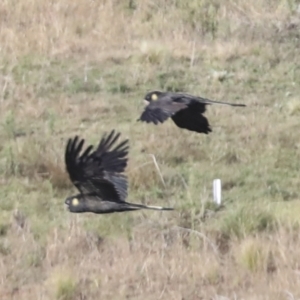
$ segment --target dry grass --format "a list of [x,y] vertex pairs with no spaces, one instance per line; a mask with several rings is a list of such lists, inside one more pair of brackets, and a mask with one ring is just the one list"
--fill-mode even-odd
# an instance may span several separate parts
[[[0,299],[7,299],[197,299],[299,299],[299,195],[300,143],[298,131],[299,117],[299,34],[300,18],[298,1],[205,1],[68,1],[7,1],[0,2],[0,138]],[[176,207],[172,213],[142,212],[105,216],[68,214],[63,208],[63,199],[74,191],[65,172],[63,156],[66,139],[78,133],[90,143],[97,143],[101,135],[113,128],[121,131],[124,138],[129,137],[131,147],[128,174],[130,184],[129,201]],[[135,122],[144,107],[141,100],[146,92],[153,89],[184,91],[214,99],[246,103],[247,109],[213,106],[206,111],[214,132],[207,136],[180,130],[170,121],[158,127]],[[213,178],[222,178],[224,207],[213,206],[211,190]]]

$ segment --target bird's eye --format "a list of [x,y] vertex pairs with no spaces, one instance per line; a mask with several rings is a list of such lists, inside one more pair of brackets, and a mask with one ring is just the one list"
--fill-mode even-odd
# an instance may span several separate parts
[[79,200],[77,198],[73,198],[72,200],[72,204],[73,206],[77,206],[79,204]]
[[156,95],[155,93],[151,95],[151,97],[152,101],[156,101],[158,98],[157,93]]

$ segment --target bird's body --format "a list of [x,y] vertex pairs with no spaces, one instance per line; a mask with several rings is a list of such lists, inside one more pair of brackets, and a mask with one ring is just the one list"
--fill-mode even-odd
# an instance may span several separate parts
[[170,208],[166,208],[155,206],[150,206],[139,204],[135,204],[126,202],[128,185],[126,176],[123,173],[127,165],[128,144],[128,140],[123,141],[114,147],[120,133],[115,134],[114,129],[109,135],[102,138],[96,150],[92,152],[93,146],[88,146],[84,152],[80,155],[85,140],[80,140],[77,136],[73,139],[69,139],[66,149],[65,156],[66,169],[72,182],[76,186],[80,193],[76,195],[66,198],[65,203],[68,207],[70,212],[77,213],[91,212],[98,214],[103,214],[136,210],[143,209],[168,210],[173,210]]
[[140,204],[136,204],[125,202],[117,203],[119,202],[106,201],[100,198],[96,195],[84,195],[78,194],[78,195],[70,197],[66,199],[66,204],[69,205],[72,201],[79,204],[73,206],[72,211],[76,213],[91,212],[97,214],[106,214],[118,212],[133,211],[143,209],[166,210],[174,210],[171,208],[165,208],[157,206],[149,206]]
[[237,104],[215,101],[204,98],[182,93],[162,92],[158,91],[148,92],[145,98],[147,105],[139,120],[148,123],[152,123],[156,124],[165,122],[170,116],[174,122],[178,127],[192,131],[208,134],[212,130],[207,119],[203,114],[206,110],[206,105],[217,104],[233,106],[247,106],[243,104]]

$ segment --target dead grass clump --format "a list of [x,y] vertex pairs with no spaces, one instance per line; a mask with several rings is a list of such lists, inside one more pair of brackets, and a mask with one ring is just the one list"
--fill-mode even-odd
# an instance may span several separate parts
[[220,160],[224,161],[227,165],[230,165],[237,164],[241,161],[240,160],[237,153],[234,151],[229,151],[221,157]]
[[132,166],[130,165],[128,169],[128,175],[130,178],[130,186],[135,190],[147,189],[150,190],[155,186],[162,186],[163,184],[162,180],[163,180],[162,174],[157,163],[154,162],[152,158],[149,155],[148,158],[145,162],[141,162],[139,166]]
[[236,260],[242,267],[251,272],[265,271],[269,270],[268,265],[270,261],[271,254],[270,245],[264,240],[256,238],[248,238],[243,240],[237,249],[235,249],[236,254],[235,255]]
[[297,98],[293,98],[291,99],[285,104],[286,108],[285,108],[288,114],[291,115],[299,115],[300,113],[300,100]]
[[221,268],[220,262],[216,260],[216,258],[214,256],[210,255],[207,253],[203,264],[201,267],[202,276],[204,283],[204,284],[217,285],[222,278],[221,272],[220,268]]
[[173,57],[171,52],[170,54],[170,49],[166,48],[166,46],[158,44],[153,41],[145,40],[144,40],[137,46],[139,46],[141,54],[133,57],[134,62],[142,63],[143,64],[158,65],[162,63],[172,59]]
[[11,159],[16,160],[12,163],[17,166],[17,174],[33,179],[48,179],[54,188],[68,188],[72,186],[65,168],[65,164],[63,159],[64,155],[64,145],[59,145],[55,146],[56,142],[52,142],[49,137],[42,141],[33,137],[25,140],[24,143],[16,143],[16,149],[14,157]]
[[76,296],[77,288],[77,284],[78,284],[73,272],[68,268],[63,266],[60,266],[53,270],[49,277],[47,281],[49,292],[55,298],[53,299],[62,300],[72,300]]

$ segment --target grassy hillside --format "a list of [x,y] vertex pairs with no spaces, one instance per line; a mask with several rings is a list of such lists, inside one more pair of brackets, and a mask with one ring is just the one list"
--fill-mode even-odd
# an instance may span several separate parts
[[[141,299],[147,300],[168,299],[180,300],[209,299],[299,299],[300,211],[299,192],[300,146],[299,129],[300,95],[300,4],[298,0],[234,1],[201,0],[145,1],[30,0],[14,1],[5,0],[0,3],[0,242],[0,299],[84,300]],[[130,139],[129,165],[127,171],[130,187],[128,201],[176,207],[175,212],[157,212],[145,211],[103,216],[90,214],[74,215],[66,211],[63,204],[65,198],[75,192],[65,172],[64,149],[68,138],[78,134],[90,143],[97,143],[101,135],[113,128],[122,132],[122,137]],[[214,132],[206,136],[178,129],[171,120],[159,126],[135,122],[143,109],[143,96],[152,89],[186,92],[217,100],[246,104],[247,108],[209,106],[206,113]],[[212,202],[212,182],[214,178],[222,178],[224,207],[218,209]]]

